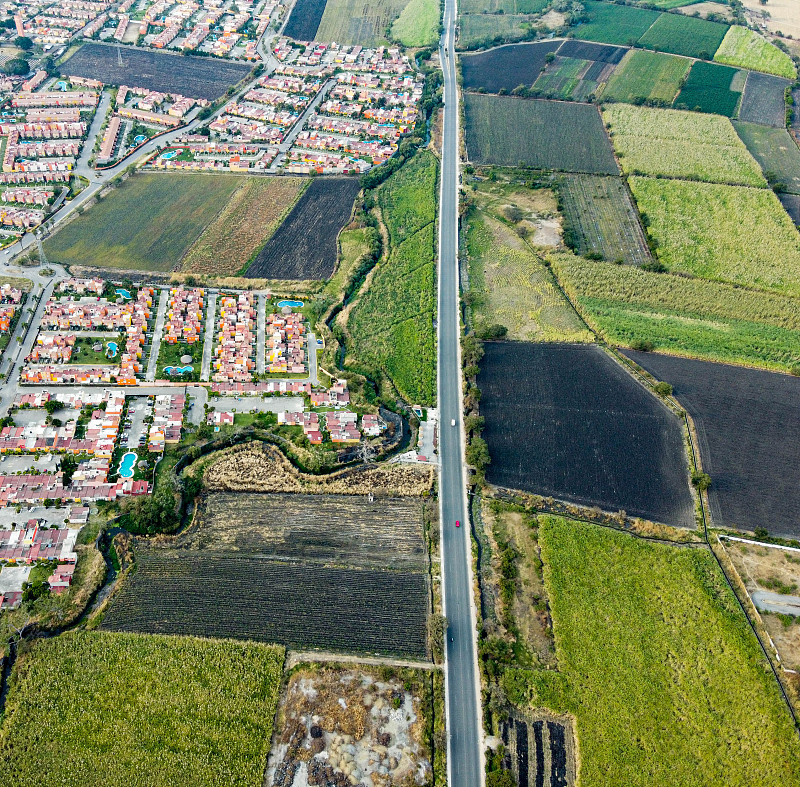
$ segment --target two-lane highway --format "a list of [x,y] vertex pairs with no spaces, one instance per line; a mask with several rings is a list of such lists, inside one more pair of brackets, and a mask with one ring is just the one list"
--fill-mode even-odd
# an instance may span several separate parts
[[444,95],[445,103],[441,171],[438,290],[438,397],[440,413],[440,511],[442,523],[442,552],[444,613],[448,620],[446,647],[446,691],[448,739],[448,782],[451,787],[480,787],[484,780],[482,761],[479,688],[472,588],[471,556],[463,447],[458,265],[458,196],[459,178],[458,99],[454,51],[456,10],[455,0],[445,0],[444,31],[440,45],[440,56],[444,73]]

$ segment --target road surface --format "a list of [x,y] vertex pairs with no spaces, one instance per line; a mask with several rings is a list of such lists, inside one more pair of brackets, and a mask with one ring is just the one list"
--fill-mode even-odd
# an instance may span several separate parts
[[800,597],[759,590],[751,594],[753,602],[759,610],[795,616],[800,616]]
[[[448,739],[448,784],[452,787],[478,787],[484,782],[477,662],[475,620],[472,605],[471,553],[467,512],[463,446],[458,274],[458,183],[459,179],[458,102],[454,49],[456,9],[454,0],[445,0],[444,27],[440,50],[444,74],[445,115],[444,120],[440,204],[440,238],[438,320],[438,389],[440,433],[440,499],[444,610],[448,623],[446,646],[446,691]],[[463,524],[456,529],[456,519]]]

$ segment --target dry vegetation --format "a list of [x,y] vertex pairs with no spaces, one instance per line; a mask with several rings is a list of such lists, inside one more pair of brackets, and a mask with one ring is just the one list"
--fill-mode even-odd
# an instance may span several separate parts
[[279,450],[272,446],[259,443],[250,443],[220,452],[205,470],[204,477],[206,488],[210,491],[245,492],[292,492],[312,494],[337,494],[389,496],[419,496],[432,489],[434,468],[403,464],[386,464],[349,468],[322,477],[299,472]]
[[182,272],[196,274],[233,275],[240,271],[272,234],[302,193],[309,182],[303,178],[246,178],[214,220],[208,225],[183,258],[180,268]]
[[394,670],[347,669],[333,666],[299,668],[290,679],[279,708],[277,730],[267,769],[266,784],[282,787],[305,785],[322,785],[383,787],[429,783],[432,778],[432,760],[426,735],[423,675],[404,669],[402,676],[393,674]]

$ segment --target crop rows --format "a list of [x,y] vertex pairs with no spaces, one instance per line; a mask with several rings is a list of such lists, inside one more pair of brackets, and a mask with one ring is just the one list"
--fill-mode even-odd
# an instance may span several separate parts
[[465,94],[465,108],[467,149],[470,160],[479,164],[522,165],[540,169],[601,174],[617,174],[618,170],[609,140],[596,107],[591,105],[537,100],[527,100],[510,97],[473,94]]
[[333,273],[338,257],[338,234],[350,219],[355,198],[360,188],[359,181],[354,178],[324,178],[313,181],[284,221],[264,246],[246,272],[246,277],[292,280],[316,280],[329,278]]
[[214,101],[224,95],[227,89],[241,81],[250,72],[250,66],[224,59],[183,56],[125,46],[121,56],[123,64],[119,65],[117,47],[87,42],[72,56],[60,66],[61,73],[99,80],[106,84],[117,85],[127,84],[161,92],[176,93],[186,96]]
[[738,120],[781,128],[785,127],[786,110],[785,89],[791,83],[787,80],[751,71],[748,75],[738,115]]
[[743,77],[739,77],[740,72],[733,68],[700,61],[696,61],[690,70],[688,79],[675,100],[675,107],[734,117],[744,84]]
[[650,100],[671,106],[680,88],[682,79],[686,76],[691,64],[690,60],[675,56],[641,50],[630,50],[609,80],[602,93],[603,99],[632,102]]
[[796,75],[796,69],[789,54],[780,50],[760,34],[746,27],[737,25],[731,27],[714,56],[715,61],[739,67],[772,74],[792,80]]
[[[103,626],[109,630],[248,639],[278,643],[297,648],[309,647],[350,651],[371,651],[424,657],[426,653],[426,626],[428,610],[427,576],[420,572],[375,571],[328,567],[301,562],[284,563],[266,559],[177,550],[143,550],[137,557],[137,571],[128,579],[106,615]],[[390,564],[393,553],[387,548],[386,561]]]
[[673,385],[676,397],[692,416],[701,438],[699,443],[704,469],[713,477],[708,499],[716,526],[752,529],[762,526],[774,534],[797,538],[800,534],[796,512],[800,507],[800,487],[797,483],[797,447],[800,443],[800,379],[787,375],[649,353],[630,353],[634,360],[658,378]]
[[640,265],[650,260],[650,253],[633,204],[622,180],[616,177],[584,175],[564,175],[559,183],[560,206],[565,220],[565,238],[580,255],[593,252],[602,254],[604,259],[611,261],[621,260],[629,264]]
[[521,84],[530,87],[537,79],[546,62],[546,56],[557,51],[562,44],[558,40],[545,42],[527,43],[500,47],[476,54],[464,55],[461,60],[464,85],[465,89],[475,89],[482,88],[494,94],[503,88],[509,92]]
[[481,413],[487,422],[484,433],[492,459],[486,477],[492,484],[613,511],[622,509],[633,515],[669,524],[692,526],[693,513],[680,425],[676,418],[595,345],[532,344],[495,342],[486,344],[477,386],[481,389]]
[[757,124],[740,122],[736,121],[735,127],[739,135],[751,153],[758,162],[772,184],[780,184],[780,190],[800,195],[800,151],[795,141],[785,128],[774,128]]
[[377,499],[374,503],[364,496],[275,494],[217,493],[208,496],[201,511],[200,526],[189,533],[182,543],[196,549],[234,552],[290,560],[303,560],[369,568],[385,568],[424,571],[426,560],[422,529],[422,503],[414,498]]

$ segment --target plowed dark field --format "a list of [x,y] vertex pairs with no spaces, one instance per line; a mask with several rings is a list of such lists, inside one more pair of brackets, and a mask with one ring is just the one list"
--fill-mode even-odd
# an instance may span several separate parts
[[767,125],[777,128],[783,128],[785,124],[786,107],[785,102],[785,88],[790,84],[789,80],[756,72],[749,72],[738,115],[739,120]]
[[229,87],[241,81],[252,68],[248,65],[216,58],[194,57],[149,51],[131,47],[121,47],[123,66],[119,66],[117,48],[93,43],[86,43],[76,53],[59,67],[62,74],[97,79],[107,84],[136,86],[160,92],[179,93],[185,96],[213,101],[223,95]]
[[596,346],[487,342],[478,381],[482,393],[480,409],[486,420],[485,434],[492,460],[486,475],[490,483],[613,511],[623,509],[629,514],[674,525],[693,526],[693,509],[680,422],[671,412]]
[[538,77],[545,62],[545,58],[548,53],[557,51],[561,45],[561,40],[503,46],[478,54],[462,56],[462,68],[464,87],[468,89],[482,88],[494,94],[503,88],[510,91],[520,85],[532,86]]
[[581,41],[572,39],[564,42],[559,51],[559,56],[590,60],[606,63],[617,64],[621,61],[627,51],[626,47],[613,46]]
[[346,495],[216,493],[207,495],[200,507],[198,524],[162,548],[136,544],[137,567],[113,602],[103,625],[112,630],[248,639],[285,644],[291,647],[311,647],[361,652],[368,651],[425,656],[428,603],[427,556],[423,537],[422,502],[419,498],[379,499],[372,503],[365,497]]
[[426,576],[420,573],[358,570],[303,563],[285,563],[252,557],[174,550],[158,550],[139,555],[136,572],[131,576],[107,613],[103,627],[110,630],[245,639],[303,647],[405,654],[424,657],[428,606]]
[[299,41],[313,41],[316,34],[325,9],[327,0],[298,0],[293,7],[290,17],[283,31],[286,36]]
[[704,469],[712,478],[709,500],[715,525],[749,529],[764,527],[772,534],[800,538],[800,379],[781,374],[670,356],[626,351],[627,355],[658,378],[673,385],[675,395],[692,417],[697,430]]
[[294,280],[327,279],[332,275],[337,261],[338,251],[337,236],[350,219],[353,203],[360,189],[359,180],[354,178],[321,178],[313,181],[282,224],[259,253],[246,272],[246,277]]

